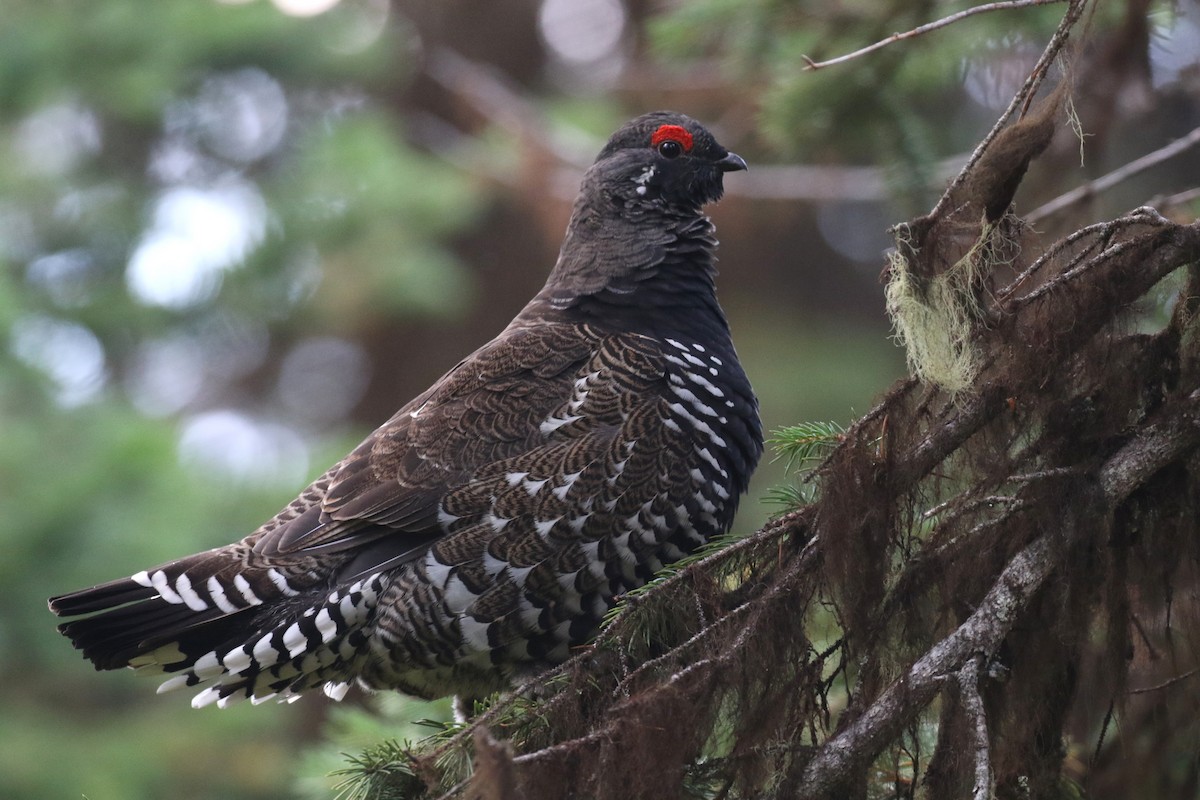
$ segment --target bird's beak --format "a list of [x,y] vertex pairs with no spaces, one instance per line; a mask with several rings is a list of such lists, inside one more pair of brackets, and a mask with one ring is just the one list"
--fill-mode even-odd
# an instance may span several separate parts
[[736,153],[728,152],[726,156],[715,162],[716,165],[721,172],[739,171],[748,169],[746,161]]

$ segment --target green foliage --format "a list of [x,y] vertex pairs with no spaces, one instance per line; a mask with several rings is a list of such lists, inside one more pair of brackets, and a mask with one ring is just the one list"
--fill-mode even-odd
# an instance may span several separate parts
[[773,486],[769,489],[764,498],[765,502],[790,510],[806,505],[815,499],[816,487],[809,479],[810,471],[844,439],[845,428],[836,422],[809,421],[776,429],[766,443],[774,449],[777,460],[783,459],[790,482]]
[[398,68],[393,55],[404,52],[403,47],[372,47],[350,58],[344,48],[337,48],[338,20],[333,16],[315,22],[283,15],[266,3],[222,4],[132,0],[83,6],[22,0],[5,4],[6,23],[0,35],[0,110],[7,115],[26,113],[46,103],[77,96],[127,125],[155,127],[165,103],[208,71],[252,64],[303,82],[335,83],[345,80],[367,80]]
[[779,428],[773,431],[768,443],[773,446],[778,456],[786,460],[786,470],[792,472],[803,469],[807,463],[824,456],[844,438],[845,428],[836,422],[825,422],[813,421]]
[[283,219],[284,233],[293,248],[306,241],[315,241],[332,274],[321,290],[321,304],[316,309],[329,325],[345,325],[338,320],[352,319],[360,326],[364,309],[373,314],[421,313],[448,314],[471,306],[471,278],[462,265],[438,242],[469,224],[480,210],[480,196],[457,170],[408,147],[391,119],[377,110],[367,109],[344,118],[330,129],[313,128],[297,141],[298,154],[271,193]]
[[393,796],[403,796],[419,792],[423,789],[423,784],[413,770],[408,760],[408,747],[388,739],[365,749],[360,755],[347,756],[349,767],[333,772],[338,776],[347,776],[336,787],[336,800],[380,800]]
[[[347,3],[312,20],[286,16],[266,2],[231,4],[177,0],[130,0],[84,5],[19,1],[7,4],[0,32],[0,289],[0,520],[0,679],[13,688],[0,703],[0,795],[7,797],[147,797],[257,799],[282,797],[296,766],[300,722],[321,712],[322,699],[307,699],[309,716],[283,705],[192,713],[183,694],[155,697],[152,685],[123,674],[95,674],[56,632],[45,598],[233,540],[251,530],[295,495],[296,478],[238,477],[180,461],[180,435],[189,414],[225,406],[277,425],[288,422],[273,405],[272,377],[254,375],[269,350],[288,348],[293,320],[304,314],[307,335],[330,329],[352,341],[378,322],[412,314],[441,315],[470,306],[473,280],[445,243],[476,218],[488,199],[459,172],[409,144],[394,113],[371,95],[394,96],[412,79],[405,22],[394,19],[370,45],[358,40],[363,4]],[[174,192],[215,203],[224,189],[248,201],[257,222],[235,206],[234,221],[259,226],[215,274],[218,289],[185,306],[155,305],[131,292],[130,263],[163,221],[162,202]],[[244,133],[221,91],[245,89],[247,76],[282,97],[284,117],[251,120],[278,128],[278,140],[243,154],[222,146],[220,137]],[[136,377],[156,346],[200,354],[170,381],[199,383],[193,399],[147,415]],[[356,438],[335,420],[326,428],[296,428],[311,455],[310,474],[346,451]],[[47,336],[65,331],[96,357],[94,381],[73,399],[65,399],[72,351],[48,348]],[[202,251],[221,231],[207,230],[188,246]],[[378,727],[353,747],[385,737]]]
[[420,784],[412,769],[409,753],[426,739],[444,737],[458,728],[457,723],[449,721],[451,713],[449,700],[425,702],[390,693],[372,696],[364,706],[341,705],[333,707],[324,729],[322,747],[307,750],[301,764],[297,790],[301,797],[322,800],[335,797],[339,800],[378,800],[397,794],[414,793]]

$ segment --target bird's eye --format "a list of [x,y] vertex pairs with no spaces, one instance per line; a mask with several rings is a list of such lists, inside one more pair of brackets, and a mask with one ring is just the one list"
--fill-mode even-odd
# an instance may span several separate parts
[[666,158],[673,159],[681,155],[684,151],[683,145],[679,142],[672,139],[667,139],[662,141],[657,145],[657,149],[660,154]]
[[651,138],[650,144],[665,158],[673,159],[692,150],[694,140],[692,134],[682,126],[665,124],[658,127]]

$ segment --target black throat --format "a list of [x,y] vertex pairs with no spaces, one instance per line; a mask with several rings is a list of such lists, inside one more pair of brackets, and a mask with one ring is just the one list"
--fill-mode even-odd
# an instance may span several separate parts
[[729,342],[729,327],[715,294],[715,241],[713,224],[697,210],[673,212],[656,205],[627,205],[604,214],[582,203],[576,207],[557,263],[545,286],[521,316],[531,312],[539,316],[565,318],[597,326],[657,336],[678,336],[724,348]]

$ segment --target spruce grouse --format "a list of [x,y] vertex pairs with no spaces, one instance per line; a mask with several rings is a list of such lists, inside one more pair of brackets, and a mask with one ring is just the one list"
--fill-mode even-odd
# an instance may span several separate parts
[[647,582],[659,569],[726,531],[763,449],[756,399],[739,362],[714,287],[714,228],[700,207],[721,197],[724,173],[747,168],[696,121],[679,113],[655,112],[632,120],[613,135],[585,176],[556,265],[543,288],[499,336],[463,360],[314,482],[280,513],[240,542],[157,566],[133,576],[53,598],[49,607],[60,616],[86,615],[59,628],[100,670],[126,666],[167,676],[159,690],[197,686],[193,706],[272,698],[291,699],[318,686],[339,699],[352,683],[429,698],[451,694],[475,698],[510,686],[517,676],[566,660],[570,648],[586,642],[620,595]]

